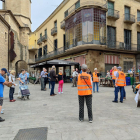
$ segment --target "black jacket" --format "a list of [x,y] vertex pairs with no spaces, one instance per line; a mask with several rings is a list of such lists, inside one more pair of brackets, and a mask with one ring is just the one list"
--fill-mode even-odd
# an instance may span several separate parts
[[50,76],[51,80],[49,81],[56,81],[56,74],[54,70],[51,70],[50,72]]

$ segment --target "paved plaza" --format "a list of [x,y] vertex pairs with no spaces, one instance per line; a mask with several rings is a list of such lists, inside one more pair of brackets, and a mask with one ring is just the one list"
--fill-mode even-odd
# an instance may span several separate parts
[[[9,90],[5,86],[4,97],[5,95],[3,109],[4,107],[4,114],[0,115],[7,121],[0,123],[0,140],[13,140],[16,135],[20,129],[34,128],[43,127],[48,127],[48,131],[47,140],[140,140],[140,108],[136,108],[136,104],[134,100],[135,95],[133,94],[131,86],[126,87],[127,98],[122,105],[122,103],[111,103],[114,97],[113,88],[105,87],[100,87],[100,93],[93,93],[93,123],[90,124],[88,121],[87,110],[85,106],[85,122],[78,122],[78,112],[79,108],[78,103],[77,88],[72,88],[70,84],[64,84],[64,92],[63,94],[52,97],[49,96],[50,90],[44,91],[40,91],[40,85],[35,85],[30,84],[29,87],[31,94],[30,100],[22,101],[19,98],[15,103],[10,103],[8,98]],[[55,92],[56,94],[57,92],[58,85],[56,85]],[[16,94],[18,91],[18,86],[16,89]],[[14,95],[16,100],[17,96],[18,95]]]

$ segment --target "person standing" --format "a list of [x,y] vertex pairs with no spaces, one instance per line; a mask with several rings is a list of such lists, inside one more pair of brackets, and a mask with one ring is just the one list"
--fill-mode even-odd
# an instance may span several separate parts
[[114,70],[112,72],[112,79],[114,87],[115,87],[115,84],[116,74],[118,71],[116,66],[114,66]]
[[54,93],[54,91],[56,79],[55,66],[52,66],[52,70],[50,71],[50,75],[51,81],[50,79],[51,83],[51,89],[50,96],[53,96],[58,95]]
[[46,86],[47,82],[47,78],[48,72],[47,74],[47,69],[45,69],[45,75],[44,82],[45,90],[47,90]]
[[126,86],[126,81],[124,72],[122,72],[122,68],[120,67],[118,67],[118,72],[116,73],[115,86],[116,87],[115,90],[115,98],[112,102],[118,103],[118,94],[119,90],[121,93],[120,102],[123,103],[124,93],[124,86]]
[[79,74],[78,79],[77,85],[78,91],[79,107],[79,119],[82,123],[84,120],[84,98],[86,101],[87,108],[88,110],[88,115],[89,121],[91,124],[93,120],[92,109],[92,88],[91,77],[90,75],[86,73],[87,69],[87,65],[83,64],[81,68],[82,68],[82,74]]
[[63,92],[63,82],[64,84],[63,77],[61,69],[58,75],[58,79],[59,85],[58,90],[58,94],[62,94]]
[[[1,113],[3,102],[3,97],[4,85],[7,85],[12,83],[13,82],[9,82],[5,81],[5,80],[3,76],[7,73],[7,69],[6,68],[2,68],[1,70],[0,77],[0,111]],[[2,122],[6,120],[0,117],[0,122]]]
[[9,92],[9,96],[10,102],[15,102],[17,100],[14,100],[13,95],[15,91],[15,85],[16,87],[15,80],[15,72],[16,71],[12,70],[9,76],[9,82],[12,82],[13,85],[11,86]]
[[40,85],[40,71],[38,69],[36,76],[36,81],[34,83],[35,85],[38,81]]
[[50,72],[49,71],[48,76],[49,88],[50,90],[51,86],[51,81],[49,80],[51,80],[50,76]]
[[44,85],[45,81],[46,73],[46,69],[44,67],[43,70],[41,73],[41,89],[42,91],[46,91],[45,88],[45,83]]
[[95,68],[93,74],[93,91],[95,94],[95,86],[96,84],[97,92],[99,92],[99,86],[98,88],[99,84],[98,86],[99,82],[99,78],[97,74],[98,72],[97,73],[97,68]]
[[26,84],[29,84],[29,78],[30,74],[26,71],[26,77],[27,75]]
[[73,79],[73,86],[72,87],[74,87],[74,86],[77,87],[77,81],[76,81],[78,74],[79,73],[74,70],[76,69],[73,69],[73,75],[72,73]]

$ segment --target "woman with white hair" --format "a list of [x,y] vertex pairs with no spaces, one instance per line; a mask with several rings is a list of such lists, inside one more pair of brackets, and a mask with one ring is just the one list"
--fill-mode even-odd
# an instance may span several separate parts
[[12,82],[12,86],[10,88],[9,92],[9,96],[10,102],[15,102],[16,100],[15,101],[13,95],[15,91],[15,85],[16,87],[15,80],[15,70],[11,70],[9,77],[9,82]]

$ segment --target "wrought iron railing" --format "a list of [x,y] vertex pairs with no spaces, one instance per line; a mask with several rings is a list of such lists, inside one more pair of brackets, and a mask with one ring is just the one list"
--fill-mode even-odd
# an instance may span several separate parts
[[66,17],[73,13],[73,11],[74,13],[76,9],[77,10],[79,8],[86,6],[87,6],[91,5],[94,6],[92,5],[100,7],[107,9],[107,2],[103,0],[94,1],[92,0],[87,0],[84,2],[80,2],[79,6],[77,8],[75,5],[78,1],[68,9],[65,11],[68,11],[68,13]]
[[109,8],[108,11],[107,15],[108,17],[112,17],[118,19],[119,19],[120,15],[119,16],[119,11],[112,9]]
[[65,29],[65,21],[63,20],[60,25],[61,25],[61,29]]
[[40,38],[37,40],[37,44],[40,45],[42,42],[42,38]]
[[47,41],[47,36],[45,34],[43,37],[42,35],[42,39],[43,43],[45,41]]
[[128,14],[124,14],[124,21],[126,22],[130,22],[134,23],[135,21],[135,15]]
[[63,54],[64,52],[64,47],[60,47],[62,48],[59,48],[56,50],[50,52],[45,55],[38,57],[34,60],[37,62],[38,61],[44,60],[48,58],[53,57],[57,55]]
[[51,34],[52,36],[56,34],[57,34],[57,27],[53,27],[55,28],[51,29]]

